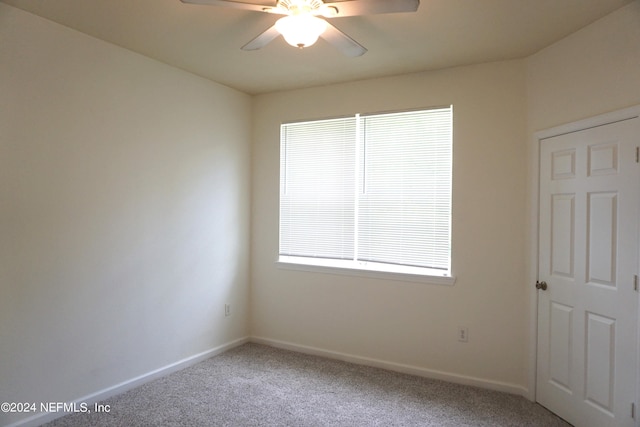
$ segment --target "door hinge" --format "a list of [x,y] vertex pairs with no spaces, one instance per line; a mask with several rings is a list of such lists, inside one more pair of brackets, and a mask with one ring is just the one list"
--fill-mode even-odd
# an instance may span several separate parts
[[638,275],[634,275],[633,283],[634,289],[635,291],[639,291],[639,284]]
[[635,411],[636,413],[635,407],[635,403],[632,403],[631,406],[631,418],[633,419],[637,418],[636,417]]
[[636,163],[640,163],[640,147],[636,147]]

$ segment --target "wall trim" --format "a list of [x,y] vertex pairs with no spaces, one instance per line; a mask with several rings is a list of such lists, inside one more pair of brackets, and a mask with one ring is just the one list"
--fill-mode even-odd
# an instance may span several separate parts
[[[239,346],[250,341],[249,337],[244,337],[221,345],[191,356],[141,375],[74,400],[67,403],[74,403],[78,405],[85,403],[90,406],[96,403],[125,392],[157,379],[186,368],[200,362]],[[40,413],[8,425],[5,427],[35,427],[62,417],[68,414],[64,412],[53,412],[49,413]]]
[[606,113],[553,127],[549,129],[538,131],[534,133],[535,143],[538,144],[540,140],[575,132],[626,120],[640,117],[640,105]]
[[[369,366],[422,377],[519,395],[528,396],[529,392],[527,388],[520,385],[452,373],[365,357],[277,340],[255,336],[238,339],[191,356],[157,369],[74,400],[70,403],[91,405],[140,386],[144,384],[183,369],[244,344],[250,342],[316,356],[325,357],[366,366]],[[40,413],[8,425],[5,427],[35,427],[62,417],[68,414],[62,412],[54,413]]]
[[324,357],[343,361],[360,365],[369,366],[412,375],[459,384],[524,396],[528,396],[528,390],[524,387],[520,385],[452,373],[392,362],[344,353],[267,338],[254,336],[250,338],[250,342],[298,352],[311,355]]

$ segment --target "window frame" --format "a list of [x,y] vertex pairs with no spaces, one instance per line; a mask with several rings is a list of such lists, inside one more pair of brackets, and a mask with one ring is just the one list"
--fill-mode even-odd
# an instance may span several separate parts
[[[449,183],[450,187],[449,202],[449,222],[448,226],[449,248],[449,271],[424,267],[415,267],[404,265],[396,265],[384,263],[361,261],[357,259],[342,260],[285,255],[280,254],[281,223],[282,219],[278,215],[278,255],[276,261],[277,267],[281,269],[351,276],[367,277],[371,278],[425,283],[450,286],[455,284],[456,278],[453,273],[454,267],[452,252],[453,234],[452,229],[453,175],[453,105],[371,113],[361,113],[353,115],[336,117],[332,119],[341,119],[355,117],[357,121],[362,117],[381,115],[418,112],[434,110],[450,109],[451,119],[451,150]],[[332,120],[330,119],[314,119],[282,123],[280,133],[281,142],[282,144],[282,126],[297,123],[311,123],[315,121]],[[278,205],[280,214],[282,200],[279,199]],[[283,154],[281,150],[279,162],[281,166]]]

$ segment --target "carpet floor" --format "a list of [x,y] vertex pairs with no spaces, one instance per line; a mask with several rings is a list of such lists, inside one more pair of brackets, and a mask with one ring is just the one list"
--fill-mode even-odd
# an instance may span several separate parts
[[546,409],[519,396],[434,380],[249,343],[167,376],[101,402],[111,408],[108,413],[74,413],[48,423],[48,427],[125,426],[293,426],[299,427],[324,426],[492,426],[524,426],[549,427],[569,425]]

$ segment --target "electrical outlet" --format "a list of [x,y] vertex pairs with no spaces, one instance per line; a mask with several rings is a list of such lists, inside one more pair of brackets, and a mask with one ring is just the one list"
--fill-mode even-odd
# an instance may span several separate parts
[[229,317],[231,315],[230,308],[230,304],[225,304],[225,317]]
[[463,342],[468,342],[468,328],[466,327],[459,327],[458,330],[458,341]]

